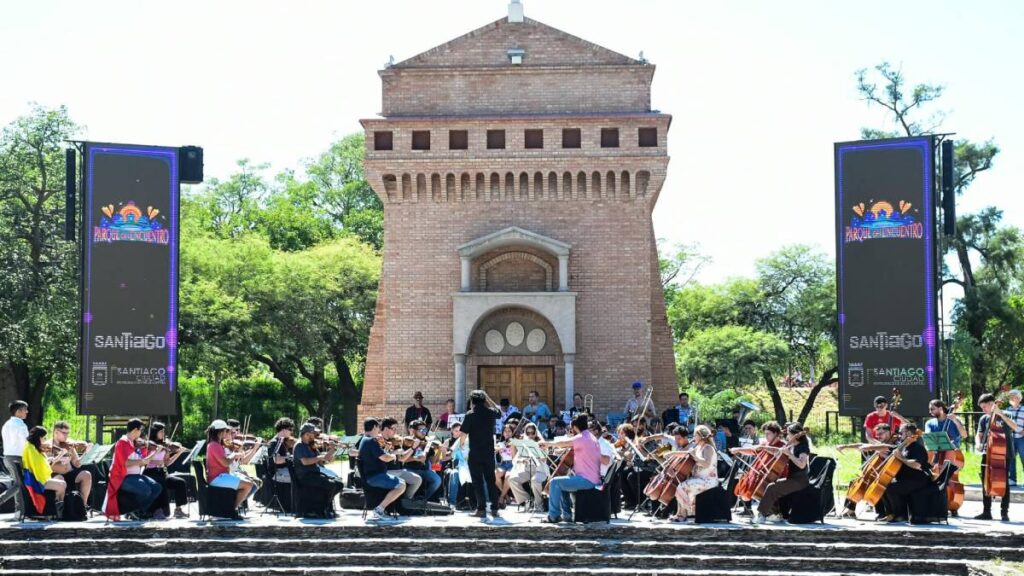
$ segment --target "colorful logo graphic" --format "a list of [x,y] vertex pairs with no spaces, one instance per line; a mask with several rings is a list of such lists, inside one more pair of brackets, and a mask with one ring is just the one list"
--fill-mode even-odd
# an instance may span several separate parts
[[862,242],[869,239],[890,238],[904,238],[919,239],[923,238],[923,225],[915,221],[912,215],[908,213],[912,207],[911,203],[900,200],[896,209],[890,202],[884,201],[873,202],[868,209],[863,202],[851,207],[855,215],[851,220],[851,224],[845,228],[845,242]]
[[127,201],[115,211],[114,204],[109,204],[101,208],[102,214],[99,223],[93,230],[93,242],[132,241],[165,245],[169,243],[169,231],[165,229],[158,218],[160,211],[151,206],[147,207],[145,215],[133,201]]

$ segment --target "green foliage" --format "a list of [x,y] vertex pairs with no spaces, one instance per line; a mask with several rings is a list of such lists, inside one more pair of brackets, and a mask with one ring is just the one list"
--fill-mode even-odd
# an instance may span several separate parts
[[40,417],[42,400],[51,381],[68,376],[75,361],[77,326],[77,252],[75,244],[63,242],[64,150],[67,140],[75,138],[80,129],[71,119],[66,108],[47,109],[35,104],[28,114],[18,118],[5,128],[0,136],[0,287],[0,399],[24,398],[30,405],[30,421]]
[[774,334],[758,331],[746,326],[726,325],[694,331],[676,347],[680,369],[690,382],[699,383],[704,394],[756,379],[763,369],[777,369],[783,366],[788,353],[788,348],[785,342]]

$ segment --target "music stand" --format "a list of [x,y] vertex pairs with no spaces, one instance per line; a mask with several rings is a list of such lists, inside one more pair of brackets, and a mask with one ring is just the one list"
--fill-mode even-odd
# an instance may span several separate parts
[[96,464],[103,460],[112,448],[113,444],[104,445],[98,444],[93,444],[80,458],[80,465],[83,466]]
[[190,451],[188,455],[182,460],[182,465],[187,467],[198,455],[201,450],[206,443],[206,440],[199,440],[196,444]]
[[948,433],[944,431],[924,433],[922,437],[927,451],[931,452],[948,451],[953,451],[957,449],[950,439]]
[[[546,454],[536,441],[527,438],[519,439],[512,438],[509,443],[517,449],[517,457],[523,457],[527,458],[527,468],[531,485],[536,471],[536,463],[539,461],[547,462],[547,458]],[[539,508],[538,501],[542,499],[543,495],[534,494],[534,504],[527,522],[531,521]]]

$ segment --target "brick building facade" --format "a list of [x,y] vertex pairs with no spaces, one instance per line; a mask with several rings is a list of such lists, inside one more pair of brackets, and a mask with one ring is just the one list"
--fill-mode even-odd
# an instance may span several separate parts
[[469,391],[481,387],[522,407],[530,390],[537,390],[553,409],[571,402],[573,392],[594,395],[596,412],[621,411],[635,379],[654,386],[658,410],[674,404],[677,389],[671,335],[667,324],[651,215],[664,181],[668,162],[666,142],[671,116],[650,110],[650,88],[655,66],[614,52],[525,17],[518,2],[511,3],[508,16],[379,72],[383,85],[382,117],[362,120],[366,135],[366,177],[384,204],[383,264],[375,320],[371,331],[360,415],[401,415],[417,390],[436,414],[450,397],[462,407]]

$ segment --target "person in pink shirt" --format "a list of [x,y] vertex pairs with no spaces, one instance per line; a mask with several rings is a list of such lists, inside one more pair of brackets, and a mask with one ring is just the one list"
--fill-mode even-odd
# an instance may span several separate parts
[[564,448],[571,448],[573,452],[573,475],[559,476],[552,479],[549,485],[549,510],[545,523],[556,523],[560,521],[571,522],[571,493],[595,488],[602,484],[600,470],[603,460],[606,465],[611,459],[607,456],[602,456],[599,441],[588,431],[588,418],[584,413],[573,419],[571,426],[572,436],[564,440],[539,442],[541,447]]

